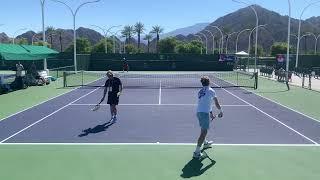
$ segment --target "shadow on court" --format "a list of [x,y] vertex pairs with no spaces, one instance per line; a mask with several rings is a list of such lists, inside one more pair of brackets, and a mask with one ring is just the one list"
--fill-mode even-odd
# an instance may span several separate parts
[[101,125],[97,125],[97,126],[93,128],[89,128],[82,131],[83,133],[79,135],[78,136],[78,137],[82,137],[87,136],[90,134],[95,134],[106,131],[109,127],[113,125],[113,123],[105,123]]
[[202,161],[208,158],[206,156],[205,158],[197,159],[194,158],[187,163],[182,170],[182,174],[180,176],[183,178],[190,178],[198,176],[200,176],[215,165],[216,163],[217,162],[213,160],[210,164],[204,167],[203,168],[204,164],[203,165]]

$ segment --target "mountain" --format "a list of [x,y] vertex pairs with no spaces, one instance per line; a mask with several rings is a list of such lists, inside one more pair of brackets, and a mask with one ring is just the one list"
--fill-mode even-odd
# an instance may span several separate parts
[[[254,5],[254,7],[257,12],[259,19],[259,25],[267,24],[265,28],[260,28],[259,33],[258,45],[263,47],[266,52],[269,52],[271,47],[274,42],[287,42],[287,34],[288,16],[283,16],[278,13],[268,10],[257,5]],[[250,7],[246,7],[222,17],[218,18],[217,20],[210,24],[216,26],[221,27],[225,34],[229,34],[233,32],[238,32],[242,30],[247,28],[252,29],[256,23],[256,19]],[[320,26],[315,25],[320,23],[320,18],[312,18],[308,21],[302,21],[301,34],[305,34],[307,32],[311,32],[316,34],[320,34]],[[248,33],[243,33],[239,38],[238,47],[238,51],[248,51]],[[212,50],[212,38],[206,30],[210,31],[215,32],[216,40],[221,38],[220,34],[213,27],[207,26],[202,32],[208,36],[208,48]],[[314,38],[308,37],[301,40],[301,47],[304,51],[305,48],[309,49],[313,49],[315,43]],[[235,51],[236,33],[229,38],[228,48],[230,53]],[[291,19],[291,34],[297,34],[299,21],[296,19]],[[292,37],[291,40],[291,45],[296,47],[296,38]],[[252,41],[251,45],[254,45],[254,35],[251,39]],[[309,23],[313,21],[313,23]]]
[[179,35],[187,36],[187,35],[196,33],[202,30],[210,24],[208,23],[200,23],[196,24],[192,26],[187,27],[178,29],[162,35],[161,36],[162,40],[164,38],[170,37],[173,37]]
[[7,43],[11,40],[10,39],[5,33],[0,33],[0,43]]
[[[208,31],[211,31],[215,36],[215,47],[218,47],[218,41],[221,37],[218,31],[208,25],[218,26],[224,31],[224,39],[228,33],[237,32],[249,28],[251,29],[255,27],[256,21],[255,17],[250,7],[246,7],[219,18],[210,24],[206,23],[200,23],[189,27],[178,29],[174,31],[160,35],[161,39],[171,36],[175,37],[181,41],[189,41],[198,39],[193,34],[201,32],[207,35],[208,41],[209,54],[212,50],[212,45],[213,43],[212,38]],[[259,28],[259,32],[258,45],[263,47],[264,51],[268,53],[273,43],[278,42],[287,42],[287,30],[288,16],[283,16],[276,12],[269,10],[255,4],[254,7],[257,12],[259,19],[259,24],[267,26],[264,28]],[[48,42],[53,44],[53,48],[60,51],[60,49],[64,50],[72,44],[73,36],[73,31],[70,29],[56,29],[53,33],[52,40],[49,36],[47,39]],[[311,32],[316,35],[320,35],[320,17],[312,17],[302,22],[301,35]],[[92,45],[93,45],[100,41],[103,37],[100,33],[88,28],[81,27],[77,29],[77,37],[88,38]],[[301,52],[304,53],[306,49],[314,49],[315,39],[311,36],[307,36],[301,40]],[[238,47],[238,51],[248,51],[248,41],[249,33],[245,31],[239,38]],[[237,33],[229,37],[228,50],[233,53],[235,50]],[[299,21],[296,19],[292,19],[291,24],[291,33],[295,35],[297,34],[298,25]],[[29,31],[17,37],[18,38],[26,38],[31,44],[31,39],[36,33],[32,31]],[[10,38],[4,33],[0,33],[0,42],[10,42]],[[156,42],[154,38],[151,42],[151,52],[155,52]],[[296,45],[297,39],[292,36],[291,41],[291,45],[295,47]],[[35,36],[37,40],[41,40],[42,35],[40,33]],[[131,39],[132,44],[137,45],[137,40]],[[254,45],[254,32],[251,39],[252,40],[251,45]],[[146,51],[146,45],[142,44],[142,46]],[[61,36],[61,44],[60,41],[60,34]]]
[[312,25],[316,28],[319,28],[320,30],[320,16],[316,17],[312,17],[308,19],[305,20],[306,22]]
[[[63,51],[71,45],[73,40],[73,30],[69,29],[56,29],[52,34],[52,40],[50,34],[47,30],[46,32],[47,38],[47,42],[53,45],[52,48],[58,51],[61,51],[61,45]],[[99,42],[103,37],[100,33],[88,28],[81,27],[76,30],[77,36],[79,38],[87,38],[90,42],[93,45]],[[28,32],[22,34],[16,37],[17,39],[26,38],[30,44],[32,42],[32,38],[34,35],[34,42],[41,40],[42,40],[42,33],[40,33],[36,34],[36,33],[32,31],[28,31]],[[60,41],[60,34],[61,36],[61,44]]]
[[28,31],[16,37],[16,39],[20,39],[25,38],[28,42],[32,42],[32,39],[33,37],[36,33],[33,31]]

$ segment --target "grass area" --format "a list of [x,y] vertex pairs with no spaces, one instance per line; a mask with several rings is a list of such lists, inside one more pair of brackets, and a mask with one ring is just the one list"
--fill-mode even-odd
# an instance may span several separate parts
[[0,70],[0,74],[16,74],[16,72],[15,71],[5,70]]
[[24,145],[0,145],[0,157],[1,161],[6,163],[0,163],[0,179],[21,180],[41,179],[52,180],[60,179],[77,180],[85,180],[90,179],[94,180],[107,179],[156,180],[174,180],[188,178],[203,180],[221,179],[229,179],[246,180],[251,179],[268,180],[272,179],[287,180],[299,180],[303,179],[314,180],[318,180],[320,176],[320,172],[317,164],[320,160],[320,147],[263,147],[217,146],[207,152],[217,162],[213,164],[207,158],[201,162],[190,159],[194,148],[193,146],[161,146],[157,145],[149,146],[80,146],[38,145],[34,146]]
[[[30,87],[26,89],[12,92],[7,94],[0,95],[0,110],[1,108],[0,115],[0,120],[10,115],[23,110],[47,100],[54,97],[67,92],[71,90],[69,89],[65,89],[61,88],[63,83],[62,84],[62,79],[58,79],[57,81],[53,82],[49,85],[43,86],[36,86]],[[6,103],[1,103],[4,102]]]
[[254,91],[255,93],[273,100],[281,104],[289,107],[305,114],[319,120],[320,122],[320,113],[319,108],[320,96],[320,92],[313,91],[301,88],[301,87],[294,86],[290,86],[290,91],[287,91],[287,88],[285,84],[259,77],[259,82],[258,89]]

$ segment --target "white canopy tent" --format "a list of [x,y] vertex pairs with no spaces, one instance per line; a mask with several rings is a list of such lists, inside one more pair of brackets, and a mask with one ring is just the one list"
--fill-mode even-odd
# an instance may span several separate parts
[[247,56],[248,56],[248,53],[247,53],[243,51],[239,52],[237,52],[236,55]]

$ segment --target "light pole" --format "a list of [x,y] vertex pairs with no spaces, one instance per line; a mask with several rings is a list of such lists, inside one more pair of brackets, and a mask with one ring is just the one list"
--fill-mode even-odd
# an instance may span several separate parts
[[[312,2],[307,5],[303,10],[300,16],[298,30],[298,37],[296,54],[296,61],[295,68],[299,67],[298,66],[299,56],[300,43],[301,27],[301,20],[304,13],[309,7],[316,4],[320,2],[320,1],[314,1],[316,2]],[[291,11],[290,2],[290,0],[288,0],[289,6],[289,11]]]
[[[288,86],[289,79],[288,81],[289,75],[289,64],[290,56],[289,58],[290,54],[290,43],[291,27],[291,2],[292,1],[288,0],[289,13],[288,20],[288,32],[287,37],[288,35],[287,42],[288,40],[287,45],[287,50],[286,65],[286,82],[289,90],[289,84]],[[297,36],[299,37],[299,35]],[[299,38],[298,39],[299,42]]]
[[20,28],[22,29],[18,29],[13,35],[12,44],[15,44],[15,38],[16,34],[20,31],[26,30],[26,28]]
[[35,36],[39,35],[36,33],[32,36],[32,46],[34,43],[34,39],[37,38],[39,41],[38,37]]
[[292,34],[289,36],[296,37],[294,38],[298,39],[298,36],[294,34]]
[[[115,55],[116,51],[116,46],[115,43],[116,45],[115,40],[115,36],[116,38],[115,34],[116,36],[121,30],[116,31],[118,32],[113,33],[113,52]],[[120,44],[120,46],[121,46],[121,45]]]
[[[298,36],[294,34],[290,34],[291,37],[294,37],[298,42]],[[291,43],[293,42],[292,40]]]
[[[259,25],[252,29],[252,30],[249,35],[248,51],[248,61],[249,61],[251,45],[251,36],[254,31],[260,27],[265,27],[266,25],[266,24],[264,25]],[[255,52],[255,62],[254,71],[256,74],[257,66],[257,57],[256,59],[257,55],[257,52]],[[258,33],[257,30],[256,33]],[[256,49],[258,48],[256,47],[255,47]],[[257,44],[256,45],[257,47]]]
[[82,7],[87,4],[94,3],[96,3],[100,1],[101,0],[97,0],[81,3],[83,4],[79,5],[75,11],[68,5],[66,3],[59,0],[52,0],[52,1],[63,4],[64,5],[68,8],[73,16],[73,34],[74,48],[73,46],[74,50],[74,60],[75,72],[77,72],[77,63],[76,52],[77,54],[76,49],[76,16],[81,7]]
[[307,32],[307,33],[303,35],[299,38],[300,40],[300,41],[305,37],[310,36],[314,36],[314,37],[316,41],[316,37],[313,33]]
[[105,53],[107,54],[108,53],[107,40],[108,36],[107,38],[108,32],[110,32],[111,29],[116,27],[120,27],[121,25],[116,26],[112,26],[108,29],[106,29],[96,25],[90,25],[99,29],[103,32],[103,34],[105,41],[104,43],[105,47]]
[[[111,29],[118,27],[121,27],[123,25],[119,25],[115,26],[111,26],[108,30],[107,28],[106,34],[107,36],[109,32],[110,34]],[[108,46],[106,46],[106,53],[108,53]]]
[[226,41],[226,54],[228,54],[228,43],[229,39],[232,35],[237,33],[238,32],[234,32],[227,35],[227,37],[228,37]]
[[[43,46],[46,46],[46,40],[45,25],[45,18],[44,20],[45,16],[44,18],[45,14],[44,10],[45,2],[47,0],[40,0],[42,13],[42,34],[43,42]],[[45,57],[44,62],[44,70],[48,69],[47,68],[47,61]]]
[[[255,42],[255,71],[254,71],[256,74],[257,58],[257,50],[258,46],[257,48],[258,40],[258,35],[259,23],[259,19],[256,11],[254,7],[253,6],[253,5],[248,6],[252,9],[255,15],[256,19],[256,35],[255,39],[256,37]],[[236,0],[231,0],[238,3],[246,4],[244,5],[250,5],[247,3],[242,1]],[[249,53],[250,55],[250,52]]]
[[[202,40],[201,36],[195,34],[194,36],[199,38],[202,44],[203,44],[203,40]],[[203,54],[202,49],[202,45],[201,48],[201,54]]]
[[[219,52],[220,54],[223,53],[223,49],[224,39],[223,41],[224,37],[222,30],[217,26],[210,25],[208,26],[216,29],[220,32],[221,36],[221,47],[219,48]],[[221,53],[221,49],[222,47],[222,51]]]
[[212,54],[215,54],[215,43],[214,45],[215,41],[215,37],[212,32],[208,30],[203,30],[210,33],[209,34],[212,36],[213,43],[212,47],[213,51]]
[[313,36],[315,40],[314,53],[315,54],[316,54],[317,42],[317,37],[314,33],[308,32],[307,33],[307,34]]
[[236,54],[238,51],[238,43],[239,37],[243,32],[247,31],[251,31],[251,29],[245,29],[241,31],[240,31],[237,36],[236,41]]
[[206,47],[205,45],[206,49],[206,54],[208,54],[208,47],[207,49],[208,45],[208,40],[207,36],[203,33],[199,32],[199,34],[205,37]]
[[[0,24],[0,27],[3,26],[4,24]],[[0,41],[1,44],[1,41]],[[1,40],[1,39],[0,39]]]
[[107,55],[107,34],[104,28],[101,27],[96,25],[90,25],[97,28],[101,30],[103,34],[104,38],[105,52]]
[[319,34],[316,38],[316,43],[315,54],[317,54],[317,52],[318,40],[320,36]]

